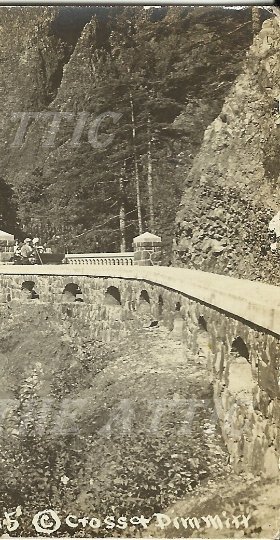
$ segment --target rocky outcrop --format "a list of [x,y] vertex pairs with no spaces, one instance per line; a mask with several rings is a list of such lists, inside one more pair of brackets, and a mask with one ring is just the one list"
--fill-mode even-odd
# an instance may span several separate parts
[[264,22],[262,29],[256,37],[247,55],[243,70],[226,99],[220,114],[206,130],[201,148],[186,179],[186,188],[176,220],[176,239],[174,247],[177,262],[186,266],[251,279],[256,279],[278,283],[278,255],[270,252],[269,222],[279,209],[279,188],[280,168],[279,164],[280,120],[279,102],[280,96],[279,55],[280,35],[279,18],[275,17]]
[[[38,144],[34,144],[33,139],[31,149],[27,143],[27,136],[37,119],[42,131],[44,120],[35,117],[41,112],[46,112],[56,96],[62,80],[64,67],[68,62],[70,58],[83,27],[91,17],[89,13],[81,19],[73,9],[62,18],[61,9],[53,7],[1,7],[0,44],[1,64],[1,86],[0,91],[1,115],[0,152],[5,179],[13,184],[17,184],[17,175],[19,175],[19,183],[27,172],[34,167],[34,161]],[[30,113],[35,116],[28,121],[27,130],[20,145],[14,144],[22,113]],[[36,143],[42,143],[37,131]],[[70,28],[72,32],[65,32]],[[75,22],[75,13],[78,18]]]

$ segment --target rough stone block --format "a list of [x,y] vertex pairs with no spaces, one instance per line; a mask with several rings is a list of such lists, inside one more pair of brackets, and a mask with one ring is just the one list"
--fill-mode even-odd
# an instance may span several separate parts
[[274,448],[270,447],[266,450],[266,451],[264,455],[263,464],[263,472],[265,477],[268,478],[272,478],[279,477],[279,457],[276,453]]
[[259,385],[271,398],[280,397],[280,391],[278,383],[277,375],[277,371],[272,367],[268,366],[262,362],[260,362],[259,367],[259,373],[258,375]]

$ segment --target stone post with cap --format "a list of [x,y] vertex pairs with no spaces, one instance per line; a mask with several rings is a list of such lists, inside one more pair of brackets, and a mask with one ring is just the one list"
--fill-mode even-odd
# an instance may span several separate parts
[[148,266],[159,265],[161,264],[161,237],[150,233],[146,232],[138,236],[133,239],[134,259],[134,265]]

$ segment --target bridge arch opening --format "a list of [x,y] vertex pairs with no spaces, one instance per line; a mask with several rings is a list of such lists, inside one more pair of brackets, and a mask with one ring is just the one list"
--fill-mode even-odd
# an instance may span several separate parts
[[183,331],[184,327],[184,319],[182,315],[181,308],[181,303],[182,302],[178,301],[175,304],[175,312],[173,322],[173,334],[181,338],[182,336]]
[[140,294],[140,298],[139,299],[141,303],[145,303],[143,302],[150,304],[150,298],[148,293],[147,290],[142,290]]
[[180,312],[181,308],[181,302],[177,301],[175,305],[175,310],[176,312]]
[[105,305],[112,306],[120,306],[121,304],[121,297],[120,292],[118,288],[114,286],[109,286],[106,291],[105,294]]
[[138,312],[143,315],[150,315],[151,308],[150,301],[150,297],[147,291],[148,290],[143,289],[140,294],[139,299],[138,308]]
[[231,347],[231,353],[235,354],[233,355],[239,356],[246,359],[247,360],[249,360],[249,351],[243,339],[239,336],[237,336],[233,341]]
[[199,350],[201,350],[206,355],[209,351],[209,338],[207,326],[207,323],[203,315],[199,315],[197,319],[198,327],[197,342]]
[[201,332],[205,332],[209,331],[207,329],[207,325],[206,321],[204,317],[200,315],[198,318],[198,325]]
[[39,298],[39,294],[35,291],[34,286],[35,288],[35,282],[30,280],[27,280],[23,282],[21,286],[21,290],[24,297],[28,299],[37,299]]
[[238,335],[233,341],[231,347],[229,358],[228,385],[228,389],[231,394],[237,397],[239,405],[243,405],[247,406],[253,403],[253,390],[256,384],[254,379],[251,365],[249,361],[249,351],[247,346],[243,339]]
[[83,302],[83,294],[81,289],[79,285],[75,283],[71,282],[71,283],[66,284],[65,289],[64,287],[63,293],[65,301],[70,302]]

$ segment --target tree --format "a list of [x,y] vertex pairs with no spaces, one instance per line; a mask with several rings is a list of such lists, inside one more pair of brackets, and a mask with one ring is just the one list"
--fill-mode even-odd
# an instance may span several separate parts
[[252,18],[252,28],[253,36],[257,35],[259,32],[261,28],[261,22],[260,9],[256,6],[252,6],[251,10]]
[[155,217],[154,200],[152,143],[161,139],[164,147],[165,137],[164,130],[174,119],[181,109],[180,105],[166,93],[165,85],[169,75],[170,65],[175,58],[173,51],[169,53],[167,62],[162,58],[154,39],[155,29],[143,8],[125,8],[118,18],[110,39],[112,61],[118,73],[118,78],[124,82],[124,94],[121,99],[125,100],[126,95],[129,102],[131,126],[130,130],[133,159],[138,223],[138,233],[142,234],[144,225],[154,232],[155,226]]
[[6,183],[4,179],[0,176],[0,228],[7,232],[14,233],[18,231],[17,214],[17,208],[15,200],[15,194],[13,190],[10,185]]
[[150,115],[148,115],[148,124],[147,135],[148,141],[147,164],[147,184],[149,204],[149,214],[150,232],[154,233],[155,225],[154,207],[153,194],[153,179],[152,156],[152,143],[151,126],[151,122]]
[[120,246],[120,252],[125,252],[126,250],[126,213],[125,203],[126,201],[124,183],[124,168],[121,169],[120,178],[120,212]]

